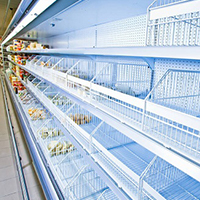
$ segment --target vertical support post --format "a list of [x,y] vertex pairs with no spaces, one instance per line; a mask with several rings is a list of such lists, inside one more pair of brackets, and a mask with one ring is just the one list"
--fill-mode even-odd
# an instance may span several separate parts
[[174,36],[175,38],[174,32],[175,34],[175,22],[172,22],[171,36],[171,46],[173,46],[174,42]]
[[196,23],[195,28],[195,40],[194,44],[195,46],[198,45],[198,38],[199,28],[198,23],[199,25],[199,19],[196,19],[195,22]]
[[151,91],[153,87],[154,75],[155,72],[154,67],[151,72],[151,78],[150,87],[150,91]]
[[90,135],[90,146],[89,149],[91,155],[92,153],[92,144],[93,136],[100,127],[104,122],[105,121],[101,121],[98,125],[92,132]]
[[190,44],[190,40],[191,28],[191,18],[189,21],[188,31],[188,35],[187,46],[191,45]]
[[141,130],[144,130],[144,124],[146,111],[146,101],[147,101],[145,97],[143,109],[142,117]]
[[118,64],[116,63],[113,64],[112,77],[112,82],[114,86],[117,82],[117,70]]
[[138,200],[142,200],[142,196],[143,186],[143,182],[144,178],[149,170],[153,165],[155,162],[157,158],[157,156],[154,156],[154,158],[152,160],[142,173],[139,179],[139,183],[138,194]]

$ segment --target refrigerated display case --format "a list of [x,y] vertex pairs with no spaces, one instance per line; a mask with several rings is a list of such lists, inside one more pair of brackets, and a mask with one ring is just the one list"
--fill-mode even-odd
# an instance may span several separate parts
[[[37,144],[35,150],[39,155],[35,160],[40,159],[44,169],[41,173],[48,180],[49,185],[42,184],[47,191],[54,191],[58,199],[178,199],[199,199],[200,175],[200,122],[199,103],[200,59],[199,52],[200,30],[199,26],[200,20],[199,0],[184,1],[178,0],[162,1],[164,0],[146,1],[127,0],[123,1],[99,1],[85,0],[83,1],[56,1],[31,22],[14,35],[5,38],[3,45],[10,39],[18,38],[13,45],[17,42],[26,46],[18,49],[11,45],[6,49],[11,53],[8,57],[11,72],[21,81],[26,88],[19,98],[14,92],[6,74],[6,81],[11,93],[16,100],[14,104],[25,114],[21,120],[30,125],[27,135],[31,138],[35,138],[33,142]],[[22,43],[29,37],[38,41],[37,42]],[[14,69],[15,65],[21,70],[21,75]],[[22,72],[27,72],[29,76],[23,76]],[[28,102],[26,106],[23,101]]]

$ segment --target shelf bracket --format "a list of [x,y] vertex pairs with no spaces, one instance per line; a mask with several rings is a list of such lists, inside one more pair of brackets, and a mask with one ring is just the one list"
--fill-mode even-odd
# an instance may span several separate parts
[[153,70],[155,69],[155,58],[149,58],[143,57],[142,59],[147,63],[149,67]]

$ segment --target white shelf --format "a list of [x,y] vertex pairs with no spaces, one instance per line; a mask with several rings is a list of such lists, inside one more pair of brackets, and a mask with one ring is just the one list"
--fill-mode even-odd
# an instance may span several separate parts
[[56,200],[60,199],[49,175],[48,171],[46,167],[46,163],[44,161],[42,155],[41,157],[41,153],[38,148],[38,144],[34,142],[37,141],[33,135],[33,131],[31,128],[24,112],[15,93],[7,76],[5,76],[6,83],[9,91],[12,97],[13,102],[18,115],[20,121],[23,128],[23,130],[25,133],[26,142],[27,142],[34,164],[35,167],[39,178],[45,193],[45,196],[48,198],[52,198]]
[[[57,118],[52,117],[50,118],[58,122],[57,126],[62,129],[64,135],[60,137],[59,136],[59,140],[63,139],[68,141],[70,139],[80,152],[82,152],[83,157],[82,158],[83,162],[87,162],[89,160],[89,162],[92,167],[96,168],[94,169],[103,176],[102,174],[102,170],[97,170],[98,168],[99,167],[93,167],[96,166],[100,163],[98,163],[99,159],[95,153],[92,159],[89,159],[89,152],[86,153],[85,151],[86,147],[81,142],[82,141],[75,142],[77,137],[71,134],[70,133],[70,124],[68,124],[64,123],[65,114],[60,111],[47,97],[45,99],[45,95],[38,89],[28,81],[28,83],[24,82],[13,70],[13,72],[28,90],[34,98],[35,97],[51,114],[52,112],[52,116],[54,116]],[[64,158],[57,160],[58,164],[54,164],[54,163],[56,159],[51,158],[49,154],[46,149],[46,145],[44,145],[44,140],[42,139],[37,138],[38,143],[42,151],[43,152],[48,164],[49,165],[53,175],[56,177],[56,180],[63,194],[66,193],[66,189],[63,184],[67,184],[66,183],[61,176],[63,176],[62,172],[57,172],[60,170],[58,166],[61,160],[64,161],[65,156],[61,156]],[[121,191],[121,197],[119,194],[119,198],[127,199],[128,200],[129,199],[119,187],[114,183],[113,182],[113,186],[119,189],[114,190],[118,195]],[[37,132],[39,126],[38,125],[34,126],[31,121],[30,123],[29,121],[31,128],[35,135],[35,137],[38,133]],[[74,162],[76,162],[80,165],[79,160],[78,159],[78,163],[76,157],[75,161],[71,162],[71,166],[66,166],[72,169],[69,170],[73,170],[74,166]],[[106,174],[104,179],[108,185],[112,185],[110,183],[109,176]],[[111,192],[111,197],[113,196],[114,199],[116,199],[115,195]],[[9,82],[7,77],[7,81],[11,88],[11,84]],[[27,119],[27,114],[25,109],[24,112]],[[53,140],[50,136],[49,141]],[[82,192],[86,194],[86,191]],[[98,191],[94,191],[95,194]],[[93,159],[95,159],[95,162],[92,160]],[[83,150],[82,146],[85,148]],[[13,91],[12,94],[14,95]],[[93,189],[93,187],[90,188]],[[81,147],[80,144],[82,145]]]
[[72,55],[93,56],[97,55],[104,56],[122,56],[127,57],[158,58],[166,58],[183,59],[187,59],[200,60],[200,54],[199,56],[200,47],[189,47],[179,46],[181,47],[176,46],[174,46],[169,47],[140,47],[118,48],[99,48],[77,49],[56,49],[34,50],[30,50],[15,52],[11,52],[14,53],[25,53],[46,54],[61,54]]
[[[128,137],[135,141],[163,159],[172,164],[195,179],[200,181],[200,176],[198,176],[200,169],[198,164],[199,160],[194,158],[190,153],[178,148],[159,137],[149,134],[145,131],[141,129],[141,127],[131,121],[127,118],[123,116],[119,113],[117,115],[116,111],[111,109],[106,106],[102,106],[98,101],[83,97],[76,91],[69,90],[66,83],[63,83],[63,76],[59,77],[55,70],[47,69],[38,70],[37,67],[31,66],[27,67],[27,66],[18,65],[40,79],[44,80],[63,92],[67,93],[77,103],[87,107],[88,110],[92,113],[108,123],[111,127],[114,123],[116,125],[116,129],[121,132]],[[147,102],[146,107],[146,111],[152,112],[172,120],[190,127],[196,126],[195,129],[199,130],[199,119],[194,117],[175,110],[170,109],[165,107],[151,102]],[[144,100],[133,97],[120,93],[111,90],[98,85],[92,84],[94,87],[92,88],[104,94],[107,90],[109,96],[113,96],[113,98],[119,97],[124,101],[130,104],[129,100],[132,101],[133,105],[143,109],[144,104]],[[83,85],[85,84],[88,87],[91,83],[68,75],[68,80],[70,76],[70,81]],[[190,161],[194,160],[195,162]]]
[[[74,123],[68,121],[70,121],[70,120],[68,116],[66,115],[54,104],[52,102],[48,97],[44,95],[45,94],[30,82],[28,81],[27,85],[26,86],[37,98],[42,104],[46,106],[48,110],[50,110],[53,115],[65,126],[66,124],[66,130],[67,128],[70,132],[70,126],[74,127],[73,128],[72,133],[74,137],[77,137],[77,133],[78,131],[81,136],[82,134],[82,137],[77,138],[83,147],[85,149],[89,152],[87,145],[85,147],[85,142],[82,143],[82,142],[81,138],[85,138],[90,139],[90,135],[85,131]],[[103,146],[97,141],[93,137],[93,144],[100,149],[102,155],[103,153],[105,157],[108,156],[117,166],[123,170],[125,170],[126,171],[122,173],[128,174],[132,178],[139,184],[139,178],[137,174],[136,174],[132,171],[123,163],[114,156]],[[103,161],[103,164],[101,159],[99,160],[98,152],[94,154],[90,154],[99,165],[107,171],[114,180],[116,180],[115,172],[113,170],[109,172],[110,168]],[[157,199],[163,199],[163,198],[160,194],[155,191],[145,182],[144,181],[144,186],[143,188],[149,193]],[[125,186],[125,185],[120,182],[117,181],[117,184],[121,186],[124,190],[130,194]],[[176,159],[176,162],[185,162],[177,157],[173,157],[171,158]],[[164,153],[161,148],[155,150],[160,151],[162,152],[160,153]],[[191,169],[189,170],[194,169],[194,165]],[[171,157],[173,155],[167,154]],[[98,113],[94,113],[97,115],[98,117]],[[155,147],[156,149],[156,145],[152,145]],[[45,87],[48,88],[48,85]],[[108,122],[106,119],[106,123]],[[118,124],[115,125],[118,126]],[[136,137],[138,136],[133,136]],[[131,196],[133,195],[132,193]]]

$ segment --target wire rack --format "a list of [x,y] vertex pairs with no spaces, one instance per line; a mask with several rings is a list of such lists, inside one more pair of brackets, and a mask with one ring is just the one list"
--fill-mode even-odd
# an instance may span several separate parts
[[[36,110],[30,116],[30,110],[38,109],[40,110],[45,108],[33,97],[27,93],[21,97],[22,101],[23,108],[27,116],[30,121],[31,127],[35,127],[33,129],[36,137],[41,147],[49,165],[52,171],[56,176],[58,180],[57,180],[66,199],[94,199],[92,200],[101,199],[118,199],[110,190],[106,185],[91,167],[87,164],[85,160],[76,149],[73,145],[66,137],[62,131],[58,128],[57,124],[49,113],[45,109],[45,118],[32,120],[36,113]],[[33,79],[32,81],[35,87],[39,86],[38,79]],[[44,91],[45,95],[49,95],[50,91]],[[51,92],[52,92],[52,88],[48,88]]]
[[[145,174],[143,178],[144,182],[145,181],[158,191],[167,199],[184,199],[184,200],[188,199],[195,200],[199,199],[199,197],[200,193],[195,191],[197,186],[199,183],[181,171],[165,161],[158,157],[157,156],[155,160],[153,163]],[[187,183],[184,182],[187,181]]]
[[[98,62],[99,72],[90,82],[70,75],[61,77],[56,75],[51,71],[48,77],[46,72],[43,76],[46,79],[57,85],[63,89],[91,104],[112,116],[127,124],[135,129],[144,131],[148,135],[166,146],[168,146],[198,162],[200,153],[199,130],[197,124],[188,124],[188,120],[180,122],[180,118],[174,119],[172,113],[176,113],[175,107],[167,112],[171,112],[171,115],[165,116],[166,109],[166,105],[161,105],[164,107],[156,106],[158,102],[172,102],[179,101],[179,106],[181,112],[183,112],[182,105],[186,105],[187,114],[192,114],[191,109],[198,111],[195,106],[198,106],[198,73],[189,73],[185,74],[180,72],[178,76],[176,72],[171,78],[161,78],[160,82],[165,84],[161,84],[163,88],[170,92],[174,91],[172,87],[180,86],[179,88],[185,87],[187,83],[189,84],[188,88],[193,88],[195,85],[196,96],[188,98],[195,100],[193,104],[186,104],[185,101],[187,98],[173,98],[170,100],[160,100],[156,102],[149,101],[150,94],[143,100],[123,93],[108,87],[104,87],[102,83],[104,79],[102,78],[110,74],[111,69],[118,69],[113,67],[114,63],[107,63],[107,67],[104,62]],[[102,80],[101,84],[92,83],[97,80]],[[173,84],[168,80],[173,80],[177,80],[177,83],[174,81]],[[152,95],[157,91],[162,91],[160,90],[153,90]],[[41,70],[34,72],[41,74]],[[107,85],[110,85],[111,81],[107,81]],[[149,108],[156,107],[153,111]],[[146,71],[150,70],[146,65]],[[186,116],[189,120],[192,116]],[[112,81],[117,80],[113,78]],[[182,100],[183,104],[180,104]],[[163,80],[167,81],[164,83]],[[186,91],[186,93],[191,94]],[[100,78],[98,79],[99,74]]]
[[[107,64],[107,66],[104,62],[103,65],[100,71],[93,80],[92,82],[96,84],[101,85],[103,86],[129,95],[138,97],[143,98],[149,93],[151,85],[151,75],[152,71],[149,67],[145,65],[123,64],[118,63],[114,64]],[[101,65],[103,64],[101,63],[97,63]]]
[[[169,14],[168,16],[155,19],[148,18],[147,20],[147,24],[146,45],[153,46],[199,46],[200,44],[200,34],[199,30],[200,30],[199,22],[200,16],[200,12],[198,11],[192,11],[194,12],[176,14],[176,15]],[[170,1],[161,0],[157,1],[157,0],[153,2],[149,8],[148,12],[148,16],[152,15],[151,14],[151,10],[157,8],[162,7],[166,5],[168,6],[179,3],[185,2],[189,2],[190,1],[182,0],[172,0],[174,1],[168,0]]]
[[148,100],[167,107],[186,113],[194,116],[199,117],[200,115],[200,83],[199,85],[200,79],[200,71],[178,70],[173,69],[175,70],[169,69],[163,76],[155,86],[150,95]]
[[[62,110],[57,104],[54,104],[52,100],[56,97],[62,97],[66,102],[70,102],[67,111],[64,112],[68,117],[68,131],[76,137],[78,141],[82,143],[85,148],[88,149],[95,160],[101,161],[101,166],[107,171],[111,172],[118,180],[121,184],[126,185],[126,192],[130,193],[134,196],[139,196],[143,199],[154,199],[146,188],[142,186],[141,181],[145,181],[147,183],[161,195],[167,199],[173,199],[175,194],[172,192],[177,191],[177,199],[183,198],[182,192],[185,192],[185,199],[198,199],[200,194],[193,188],[200,184],[193,179],[165,161],[157,157],[130,139],[89,112],[78,105],[72,102],[66,97],[59,93],[56,94],[56,90],[43,82],[39,83],[37,79],[32,79],[33,86],[37,88],[57,107]],[[98,143],[102,145],[108,152],[120,161],[133,172],[138,175],[140,182],[138,183],[129,177],[127,180],[127,175],[124,174],[114,162],[113,164],[112,156],[106,156],[99,148]],[[78,184],[72,187],[77,191],[81,191],[81,187],[85,188],[84,184],[82,184],[82,177],[76,179]],[[52,158],[54,165],[58,165],[58,163],[63,163],[62,160],[57,158],[56,153],[52,156],[50,152],[47,153]],[[187,185],[181,185],[181,180],[187,180],[191,183],[191,187],[187,187]],[[57,135],[54,133],[45,138],[45,140],[54,141],[56,137],[51,137],[51,135]],[[98,198],[102,198],[101,195],[106,193],[107,189],[104,187]],[[79,171],[87,171],[87,165],[84,169],[85,164],[83,168],[79,168]],[[85,120],[85,116],[91,121],[82,123],[81,120]],[[73,154],[76,158],[80,158],[78,154],[75,155],[76,150],[74,148]],[[87,136],[80,131],[82,129],[91,136]],[[54,125],[50,122],[50,130],[54,129]],[[60,157],[63,155],[62,151],[57,153]],[[67,193],[69,200],[70,198],[70,192]],[[58,141],[63,142],[64,137]],[[43,87],[47,87],[44,91]],[[146,117],[149,113],[145,113]],[[47,143],[43,146],[47,147]],[[70,157],[66,156],[66,160]],[[119,170],[117,174],[116,168]],[[77,193],[73,198],[77,197]],[[86,199],[90,199],[89,195]],[[50,94],[51,98],[48,98]],[[171,193],[170,190],[173,190]],[[155,131],[155,129],[151,132]],[[96,191],[94,195],[95,197]]]

